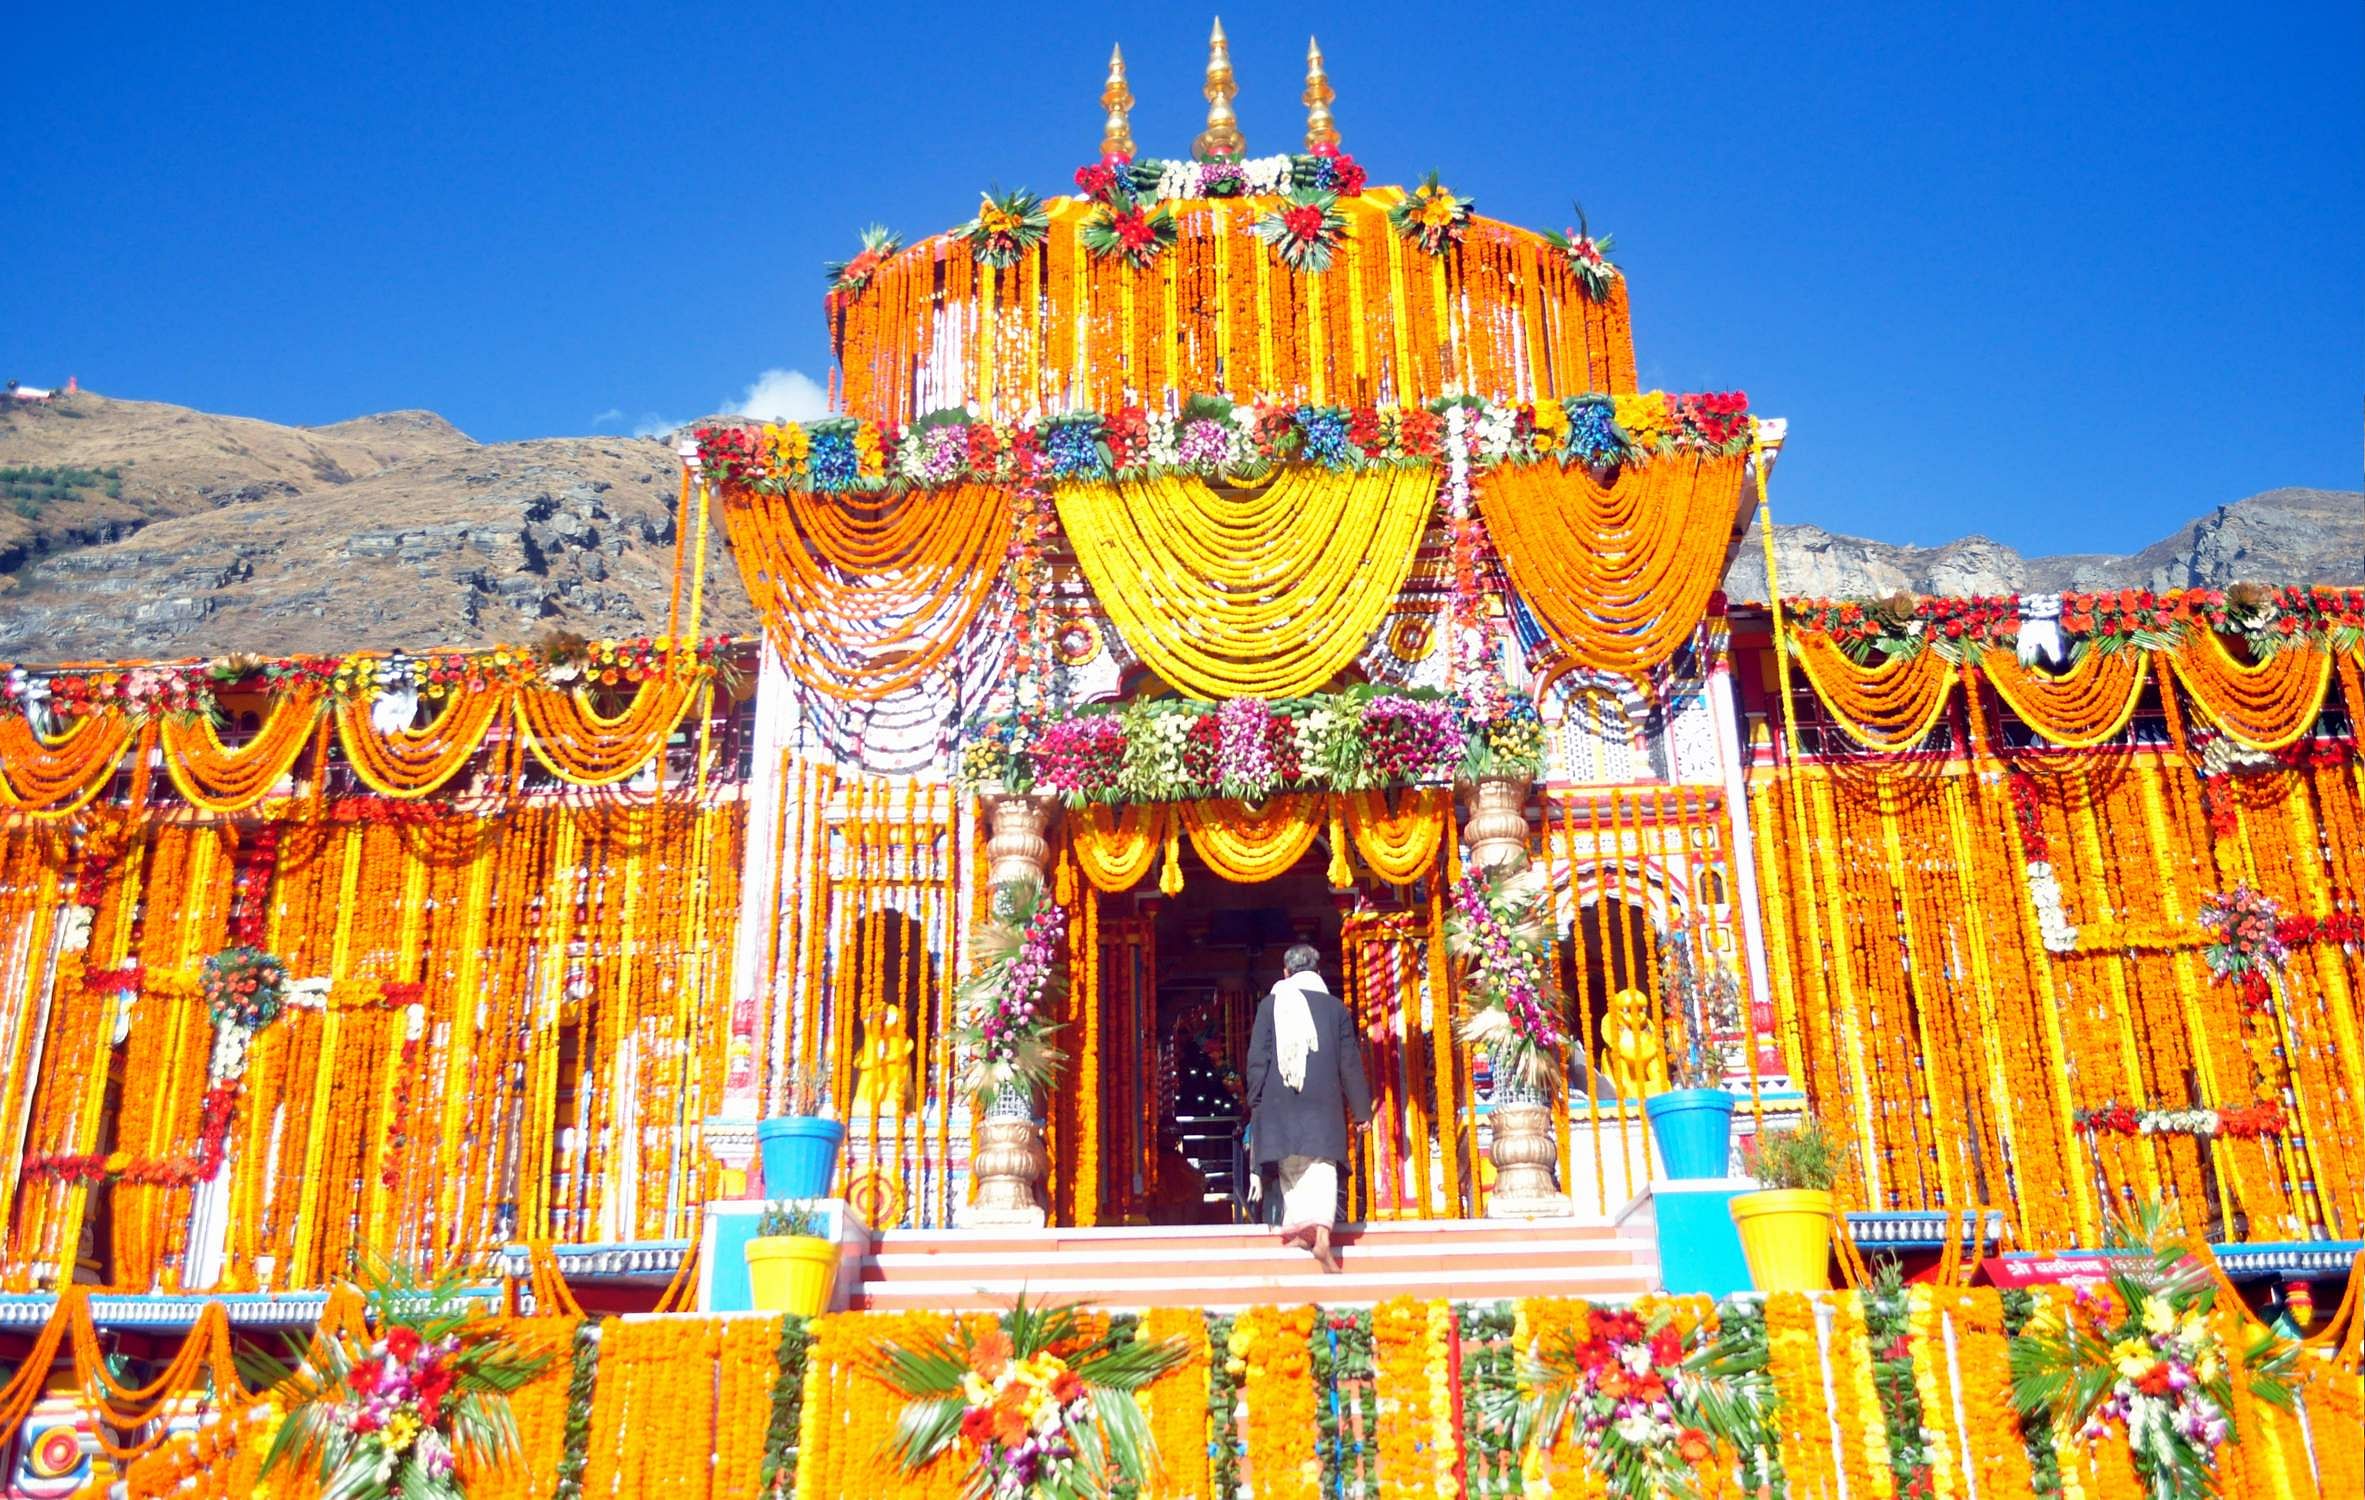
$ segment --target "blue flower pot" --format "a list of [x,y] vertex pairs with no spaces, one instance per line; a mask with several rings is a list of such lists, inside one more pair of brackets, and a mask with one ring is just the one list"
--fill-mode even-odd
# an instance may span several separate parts
[[767,1200],[827,1198],[830,1194],[845,1133],[841,1122],[823,1117],[790,1116],[766,1119],[758,1122],[757,1134],[761,1158],[764,1196]]
[[1668,1177],[1679,1181],[1725,1177],[1730,1157],[1731,1119],[1735,1104],[1734,1096],[1721,1089],[1678,1089],[1646,1098],[1645,1107]]

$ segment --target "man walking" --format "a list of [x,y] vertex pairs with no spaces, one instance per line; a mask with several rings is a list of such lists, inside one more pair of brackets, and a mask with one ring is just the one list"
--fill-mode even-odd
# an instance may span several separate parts
[[1354,1025],[1343,1003],[1329,992],[1318,972],[1319,954],[1311,945],[1297,944],[1285,951],[1283,977],[1259,1003],[1249,1043],[1245,1080],[1258,1168],[1274,1165],[1282,1199],[1282,1242],[1308,1249],[1326,1272],[1340,1269],[1331,1246],[1331,1230],[1338,1211],[1340,1165],[1347,1161],[1350,1123],[1358,1131],[1369,1121],[1371,1099]]

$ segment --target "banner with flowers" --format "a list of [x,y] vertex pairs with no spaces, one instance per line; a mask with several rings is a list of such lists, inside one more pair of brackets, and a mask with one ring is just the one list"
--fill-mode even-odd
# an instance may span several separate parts
[[1459,398],[1411,408],[1234,402],[1219,396],[1179,396],[1171,407],[1129,406],[1103,412],[1064,412],[1021,423],[986,423],[959,411],[940,412],[901,428],[847,416],[797,424],[705,426],[695,434],[703,467],[724,481],[766,493],[790,488],[821,493],[943,487],[977,481],[1100,479],[1168,474],[1221,477],[1283,462],[1315,463],[1332,468],[1445,463],[1446,411],[1466,409],[1464,458],[1480,467],[1551,460],[1608,469],[1678,453],[1729,456],[1746,450],[1751,424],[1744,393],[1647,394],[1583,395],[1531,403]]
[[1072,805],[1188,801],[1225,797],[1255,803],[1290,791],[1358,791],[1450,783],[1467,775],[1540,775],[1545,753],[1542,722],[1530,697],[1503,690],[1477,702],[1428,690],[1363,687],[1340,693],[1288,699],[1153,700],[978,721],[963,731],[960,772],[963,784],[980,791],[1054,793]]

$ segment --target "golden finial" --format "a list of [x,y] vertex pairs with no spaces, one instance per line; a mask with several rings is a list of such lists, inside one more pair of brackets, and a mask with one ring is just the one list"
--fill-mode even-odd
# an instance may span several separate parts
[[1237,156],[1244,153],[1244,143],[1231,102],[1238,92],[1228,54],[1228,43],[1218,17],[1211,33],[1210,50],[1203,93],[1209,103],[1206,128],[1193,142],[1194,155],[1202,156]]
[[1104,159],[1116,156],[1131,158],[1135,151],[1135,143],[1130,132],[1129,111],[1135,101],[1127,82],[1121,47],[1113,47],[1106,83],[1099,100],[1107,115],[1100,151]]
[[1318,41],[1310,36],[1307,60],[1306,87],[1301,99],[1308,109],[1305,142],[1308,152],[1319,153],[1327,148],[1336,149],[1340,139],[1330,107],[1336,93],[1327,79]]

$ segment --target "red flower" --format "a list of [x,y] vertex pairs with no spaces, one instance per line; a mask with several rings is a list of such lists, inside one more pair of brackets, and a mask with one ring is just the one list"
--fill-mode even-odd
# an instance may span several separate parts
[[960,1429],[962,1438],[973,1446],[982,1447],[992,1438],[994,1425],[994,1413],[990,1407],[970,1407],[962,1416]]
[[1323,229],[1324,217],[1321,210],[1308,204],[1285,209],[1282,214],[1283,227],[1292,236],[1305,241],[1319,238]]
[[1351,197],[1359,195],[1364,191],[1367,181],[1367,172],[1350,155],[1340,154],[1334,158],[1333,169],[1334,190],[1340,197]]
[[398,1325],[387,1333],[386,1338],[389,1353],[399,1362],[407,1365],[417,1354],[421,1341],[420,1336],[415,1328],[405,1325]]
[[384,1368],[377,1360],[370,1360],[356,1365],[347,1375],[347,1385],[357,1393],[366,1395],[375,1391],[379,1386]]
[[1111,166],[1103,163],[1091,163],[1077,169],[1075,179],[1077,185],[1088,197],[1097,198],[1105,196],[1115,187],[1116,175]]
[[2137,1388],[2146,1395],[2157,1396],[2166,1394],[2170,1388],[2170,1371],[2166,1363],[2156,1363],[2136,1381]]

